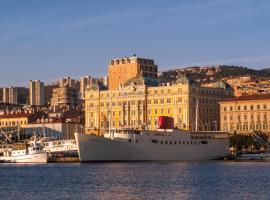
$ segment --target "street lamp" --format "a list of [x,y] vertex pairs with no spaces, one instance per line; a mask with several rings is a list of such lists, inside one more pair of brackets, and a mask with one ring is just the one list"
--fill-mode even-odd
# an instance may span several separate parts
[[217,121],[213,121],[214,125],[214,131],[217,131]]
[[206,131],[208,131],[208,123],[205,123]]

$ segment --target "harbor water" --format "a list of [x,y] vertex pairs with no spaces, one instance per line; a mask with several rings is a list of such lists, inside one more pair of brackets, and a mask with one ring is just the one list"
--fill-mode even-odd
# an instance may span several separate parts
[[209,162],[156,162],[122,163],[72,163],[68,164],[54,163],[38,165],[22,164],[0,164],[0,200],[37,199],[78,199],[82,200],[107,199],[130,199],[134,200],[139,199],[206,199],[270,199],[270,162],[236,162],[213,161]]

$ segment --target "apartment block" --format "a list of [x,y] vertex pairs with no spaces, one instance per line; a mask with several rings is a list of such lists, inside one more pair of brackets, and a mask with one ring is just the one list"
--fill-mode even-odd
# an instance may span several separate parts
[[17,88],[11,87],[7,87],[9,88],[3,88],[3,103],[18,104],[18,93]]
[[63,77],[65,78],[61,78],[58,82],[59,87],[67,87],[71,88],[78,89],[78,81],[74,79],[73,79],[70,77]]
[[116,90],[122,87],[124,82],[125,82],[131,78],[137,77],[140,76],[148,78],[157,79],[158,67],[154,62],[155,61],[151,59],[141,58],[135,55],[131,57],[127,57],[116,59],[112,59],[108,67],[108,86],[109,90]]
[[64,87],[58,87],[53,89],[53,91],[51,101],[51,106],[54,107],[76,107],[79,103],[78,90],[75,89],[67,86],[62,86]]
[[39,106],[43,106],[44,104],[44,83],[39,80],[34,81],[30,80],[29,94],[31,95],[29,95],[30,101],[30,105]]

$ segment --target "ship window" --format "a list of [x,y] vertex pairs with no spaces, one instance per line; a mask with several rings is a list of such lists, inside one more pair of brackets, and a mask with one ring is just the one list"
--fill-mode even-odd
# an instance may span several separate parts
[[172,141],[170,141],[170,144],[172,144]]
[[177,144],[176,140],[175,143],[176,144]]
[[163,141],[161,141],[161,144],[163,144]]
[[165,141],[165,145],[166,144],[169,142]]

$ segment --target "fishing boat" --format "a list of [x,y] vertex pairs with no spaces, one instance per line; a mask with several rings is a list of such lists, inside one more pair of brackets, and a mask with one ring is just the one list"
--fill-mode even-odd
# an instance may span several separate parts
[[14,144],[12,148],[13,149],[8,149],[3,151],[3,156],[0,156],[0,162],[15,163],[47,163],[48,158],[47,153],[43,149],[42,143],[38,142],[38,141],[35,136],[26,144]]

